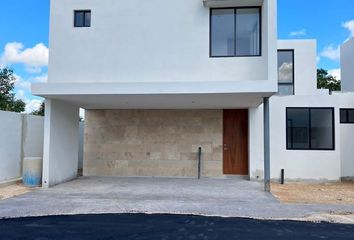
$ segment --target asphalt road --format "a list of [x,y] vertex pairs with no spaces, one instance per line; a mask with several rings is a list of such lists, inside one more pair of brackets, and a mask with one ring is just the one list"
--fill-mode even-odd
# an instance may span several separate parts
[[273,239],[280,239],[284,240],[291,239],[299,239],[303,240],[318,239],[333,239],[337,240],[346,239],[354,239],[354,225],[347,225],[323,223],[312,223],[289,221],[275,221],[234,218],[207,217],[197,216],[175,215],[156,215],[134,214],[102,214],[98,215],[83,215],[61,216],[32,217],[0,220],[0,239],[5,239],[9,240],[14,239],[74,239],[244,239]]

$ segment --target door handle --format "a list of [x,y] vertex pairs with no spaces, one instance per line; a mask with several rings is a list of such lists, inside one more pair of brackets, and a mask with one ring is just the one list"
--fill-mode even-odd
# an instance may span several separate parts
[[228,144],[224,144],[224,148],[223,146],[224,151],[228,151],[229,149],[227,145]]

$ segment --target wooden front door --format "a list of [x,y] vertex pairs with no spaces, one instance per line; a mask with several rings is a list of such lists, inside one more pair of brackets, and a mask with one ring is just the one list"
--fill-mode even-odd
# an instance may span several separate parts
[[238,109],[236,110],[224,110],[223,113],[223,173],[233,175],[248,175],[248,109]]

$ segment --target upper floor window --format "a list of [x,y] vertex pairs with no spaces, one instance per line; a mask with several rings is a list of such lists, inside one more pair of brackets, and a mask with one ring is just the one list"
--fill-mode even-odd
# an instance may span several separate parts
[[261,55],[261,7],[251,7],[249,8],[219,8],[211,9],[210,16],[210,56],[213,57],[259,56]]
[[281,95],[294,95],[294,50],[278,50],[278,94]]
[[91,25],[91,10],[78,10],[74,11],[74,27],[90,27]]
[[287,149],[298,150],[335,150],[334,141],[335,136],[334,123],[334,108],[287,108],[286,110],[287,140]]
[[340,109],[340,123],[345,123],[354,124],[354,109]]

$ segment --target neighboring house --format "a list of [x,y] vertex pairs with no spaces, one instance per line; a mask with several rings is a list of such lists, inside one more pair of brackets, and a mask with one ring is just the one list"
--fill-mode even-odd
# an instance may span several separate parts
[[[316,41],[277,41],[277,19],[276,0],[188,0],[176,1],[156,0],[152,1],[80,0],[51,0],[49,79],[47,83],[33,85],[33,93],[46,98],[43,180],[43,186],[47,187],[75,178],[77,173],[78,154],[79,107],[86,109],[85,123],[84,164],[83,175],[88,176],[135,176],[196,177],[198,169],[198,148],[202,146],[202,177],[222,177],[230,175],[239,175],[254,179],[265,179],[267,188],[270,178],[278,178],[281,169],[285,169],[285,177],[291,179],[317,179],[337,180],[344,176],[341,167],[344,161],[349,165],[353,162],[342,156],[344,146],[339,121],[339,112],[342,96],[329,96],[328,92],[316,90]],[[346,107],[354,107],[354,96],[348,93]],[[288,107],[318,107],[309,109],[297,109]],[[351,171],[348,176],[354,176]]]

